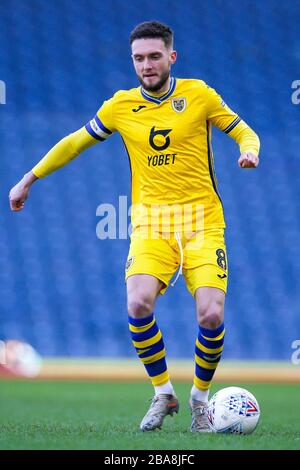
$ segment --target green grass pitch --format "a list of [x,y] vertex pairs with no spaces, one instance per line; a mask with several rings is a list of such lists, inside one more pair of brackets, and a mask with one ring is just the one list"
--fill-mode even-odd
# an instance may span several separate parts
[[[234,384],[248,389],[257,397],[261,408],[261,420],[254,434],[246,436],[213,434],[193,434],[189,432],[190,418],[188,403],[190,384],[179,383],[175,385],[180,402],[179,414],[165,419],[163,429],[145,434],[139,431],[139,423],[149,405],[148,399],[152,393],[151,385],[147,383],[128,383],[84,382],[70,381],[66,382],[12,381],[1,381],[0,386],[0,449],[103,449],[110,450],[143,449],[147,450],[202,449],[300,449],[300,422],[299,385],[255,384]],[[229,385],[215,384],[212,392]]]

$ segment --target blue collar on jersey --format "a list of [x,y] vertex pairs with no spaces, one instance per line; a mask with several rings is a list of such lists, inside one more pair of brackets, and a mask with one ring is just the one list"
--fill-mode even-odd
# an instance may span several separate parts
[[141,87],[141,93],[144,98],[149,101],[153,102],[157,104],[161,104],[164,101],[169,98],[170,95],[174,92],[176,85],[176,78],[172,77],[171,77],[169,90],[166,93],[159,97],[155,97],[149,94]]

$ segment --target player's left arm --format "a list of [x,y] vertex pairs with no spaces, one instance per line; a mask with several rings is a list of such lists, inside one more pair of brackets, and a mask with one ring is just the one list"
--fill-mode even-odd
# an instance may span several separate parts
[[241,154],[238,160],[238,165],[242,168],[256,168],[259,163],[259,154],[260,142],[258,137],[256,133],[242,120],[229,134],[239,145]]
[[256,168],[259,163],[259,153],[260,143],[259,138],[255,132],[234,112],[226,105],[219,94],[218,95],[214,89],[207,87],[207,116],[209,121],[236,141],[240,148],[240,156],[238,160],[238,165],[242,168]]

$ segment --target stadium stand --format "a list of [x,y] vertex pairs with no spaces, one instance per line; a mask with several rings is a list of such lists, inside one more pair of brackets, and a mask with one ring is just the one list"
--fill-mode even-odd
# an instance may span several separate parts
[[[129,240],[98,240],[96,208],[103,203],[118,205],[119,195],[130,195],[130,172],[126,153],[119,135],[90,149],[62,170],[35,184],[25,210],[19,214],[10,213],[7,197],[9,189],[27,171],[61,138],[85,124],[95,113],[103,101],[117,90],[137,86],[127,39],[136,23],[149,19],[167,22],[175,30],[175,44],[179,57],[173,71],[174,76],[202,78],[221,93],[225,101],[253,127],[261,138],[261,166],[255,171],[243,171],[237,167],[238,149],[232,140],[214,130],[214,148],[216,169],[227,222],[226,236],[229,256],[230,281],[226,309],[227,338],[223,357],[231,359],[289,360],[292,352],[291,343],[299,337],[300,273],[299,241],[300,225],[299,119],[300,107],[291,103],[291,82],[298,78],[300,53],[299,28],[300,10],[291,8],[292,2],[235,0],[203,2],[192,0],[181,2],[160,0],[159,14],[153,0],[124,2],[120,0],[107,1],[29,0],[0,0],[0,79],[6,83],[7,91],[6,105],[0,105],[1,198],[0,259],[0,339],[13,338],[28,341],[44,356],[85,356],[136,357],[127,328],[125,288],[123,275]],[[169,356],[173,358],[193,358],[196,327],[193,303],[181,279],[156,305]]]

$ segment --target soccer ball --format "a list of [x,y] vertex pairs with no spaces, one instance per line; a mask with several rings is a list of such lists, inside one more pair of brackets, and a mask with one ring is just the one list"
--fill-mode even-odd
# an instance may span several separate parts
[[208,404],[208,418],[213,431],[219,433],[249,434],[254,431],[258,423],[260,416],[260,411],[258,403],[256,399],[248,390],[237,387],[228,387],[220,390],[213,395]]

